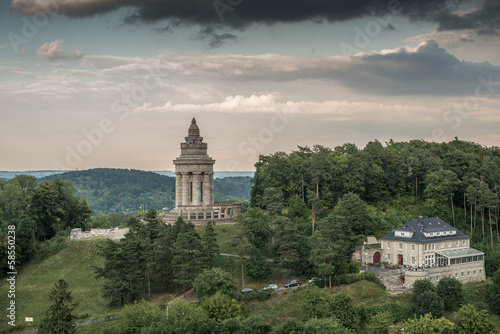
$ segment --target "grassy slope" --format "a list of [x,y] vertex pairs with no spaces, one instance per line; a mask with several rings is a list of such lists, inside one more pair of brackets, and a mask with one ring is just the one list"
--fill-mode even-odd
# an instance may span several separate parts
[[[21,324],[25,317],[33,317],[35,322],[40,321],[45,310],[49,305],[47,295],[58,279],[63,278],[68,282],[74,301],[79,303],[75,309],[74,314],[80,317],[88,313],[87,318],[101,317],[110,311],[100,292],[103,281],[95,279],[93,266],[99,266],[103,265],[103,259],[96,254],[100,241],[68,241],[67,247],[55,255],[38,264],[30,264],[18,274],[16,285],[16,324]],[[7,305],[7,295],[8,287],[3,281],[0,290],[0,305]],[[6,324],[3,321],[2,326]]]

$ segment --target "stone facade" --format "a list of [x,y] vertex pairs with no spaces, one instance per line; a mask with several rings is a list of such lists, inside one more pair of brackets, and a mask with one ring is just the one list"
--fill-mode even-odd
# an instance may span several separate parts
[[421,279],[429,279],[432,283],[436,284],[444,277],[448,277],[455,278],[464,284],[466,283],[485,280],[486,278],[484,266],[484,261],[478,261],[473,263],[462,264],[438,267],[431,267],[425,270],[411,270],[403,269],[391,270],[386,272],[382,272],[379,277],[380,279],[388,289],[402,286],[411,288],[416,280]]
[[380,262],[396,265],[399,269],[380,273],[380,279],[389,288],[394,288],[400,286],[411,287],[415,280],[425,278],[436,284],[442,277],[453,277],[464,283],[485,279],[484,260],[484,254],[470,247],[470,237],[438,218],[421,218],[411,220],[402,226],[395,229],[390,233],[380,238],[380,248],[376,249],[368,247],[357,250],[354,257],[359,259],[363,265],[370,263],[377,263],[376,259],[380,258]]
[[207,153],[208,146],[200,135],[200,130],[194,117],[188,130],[188,135],[181,144],[181,155],[173,162],[175,166],[176,183],[175,200],[176,208],[167,214],[162,216],[163,220],[170,221],[175,220],[179,215],[185,219],[194,222],[202,222],[210,220],[231,220],[237,215],[241,213],[241,204],[232,202],[214,202],[214,179],[213,166],[215,162]]

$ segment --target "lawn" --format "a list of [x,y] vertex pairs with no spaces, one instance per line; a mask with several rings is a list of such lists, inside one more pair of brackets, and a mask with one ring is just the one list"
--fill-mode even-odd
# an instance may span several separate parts
[[[35,326],[41,319],[45,311],[50,304],[47,297],[57,280],[62,278],[68,282],[74,301],[78,303],[73,313],[80,319],[76,321],[84,321],[81,319],[100,318],[111,311],[100,292],[103,281],[95,279],[93,266],[103,266],[103,259],[97,255],[98,245],[103,241],[77,240],[67,241],[66,247],[57,254],[37,264],[32,263],[23,268],[17,276],[16,287],[16,326],[23,325],[25,317],[33,317]],[[4,279],[0,288],[0,304],[3,308],[8,303],[7,296],[8,287]],[[7,325],[2,321],[2,326]]]

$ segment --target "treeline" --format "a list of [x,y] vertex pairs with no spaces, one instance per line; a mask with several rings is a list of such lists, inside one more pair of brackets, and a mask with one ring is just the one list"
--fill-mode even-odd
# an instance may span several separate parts
[[285,204],[293,208],[305,203],[312,210],[314,200],[319,199],[322,206],[332,209],[343,195],[350,192],[356,194],[365,202],[380,212],[389,211],[393,205],[404,211],[410,206],[416,206],[422,216],[438,216],[473,236],[476,241],[488,240],[492,245],[499,240],[498,220],[499,214],[500,180],[500,149],[496,147],[485,147],[475,143],[455,139],[447,143],[438,143],[415,140],[407,142],[388,142],[385,146],[377,141],[369,142],[363,150],[352,144],[348,143],[333,149],[323,146],[301,147],[290,153],[278,152],[271,155],[261,155],[257,163],[251,195],[251,206],[265,208],[263,201],[265,189],[273,186],[282,193]]
[[165,224],[157,218],[157,212],[151,208],[146,214],[143,222],[133,216],[129,217],[127,224],[130,230],[121,241],[117,242],[108,239],[100,254],[105,260],[104,266],[96,269],[96,277],[105,279],[102,291],[103,295],[111,304],[122,305],[127,302],[133,302],[145,296],[149,298],[151,291],[171,291],[177,288],[182,288],[184,292],[191,288],[196,277],[205,269],[211,267],[214,256],[218,251],[214,229],[212,223],[207,223],[203,239],[195,230],[194,224],[184,221],[180,216],[174,224]]
[[[161,210],[165,207],[172,209],[175,204],[175,178],[145,171],[130,169],[96,168],[88,170],[67,172],[42,178],[49,181],[59,179],[71,181],[77,191],[77,195],[86,199],[90,208],[98,215],[102,213],[107,214],[114,212],[118,214],[137,213],[142,205],[144,209]],[[246,201],[250,199],[251,177],[228,177],[214,180],[215,201],[237,200]]]
[[[38,183],[34,176],[19,175],[7,181],[0,178],[0,252],[2,260],[11,256],[8,240],[8,230],[15,230],[15,268],[19,269],[20,265],[27,262],[34,257],[38,250],[39,243],[55,236],[58,232],[79,227],[83,229],[89,225],[92,212],[85,199],[81,199],[75,195],[76,190],[70,182],[60,180]],[[1,266],[3,270],[1,275],[10,270],[6,270],[8,261],[2,261]]]

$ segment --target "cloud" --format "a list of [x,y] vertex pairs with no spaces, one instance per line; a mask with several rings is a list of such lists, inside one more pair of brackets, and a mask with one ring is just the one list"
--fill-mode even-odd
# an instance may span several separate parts
[[359,101],[331,100],[319,102],[311,101],[286,101],[282,102],[278,101],[278,96],[271,94],[257,96],[257,95],[246,96],[240,95],[226,97],[223,101],[214,103],[200,104],[177,104],[169,102],[159,106],[152,106],[151,103],[145,103],[134,110],[133,114],[138,114],[148,112],[153,112],[170,113],[174,112],[203,113],[211,112],[244,114],[253,113],[277,113],[323,115],[327,116],[326,120],[336,121],[375,120],[379,121],[383,119],[389,121],[393,121],[410,117],[416,121],[430,121],[433,119],[432,114],[436,112],[430,108],[417,105],[409,105],[373,103]]
[[210,48],[214,48],[219,47],[223,45],[228,44],[237,40],[237,36],[229,33],[218,34],[213,27],[207,27],[200,30],[198,34],[197,39],[204,41],[207,40]]
[[442,31],[449,30],[474,29],[480,34],[487,35],[495,35],[498,33],[496,29],[500,28],[500,0],[487,0],[483,2],[482,8],[473,9],[463,12],[457,12],[443,11],[436,13],[433,17],[436,22],[439,23],[438,30]]
[[169,28],[186,25],[211,26],[224,26],[236,29],[244,29],[253,24],[261,24],[292,23],[309,21],[316,22],[340,22],[373,15],[377,16],[398,15],[415,20],[437,23],[440,30],[451,30],[471,28],[478,29],[484,32],[495,30],[499,27],[500,21],[499,0],[481,0],[479,9],[462,12],[454,11],[465,1],[447,0],[397,1],[379,0],[340,1],[322,0],[313,1],[305,0],[289,0],[285,2],[278,0],[216,0],[212,1],[202,0],[76,0],[69,1],[53,0],[13,0],[11,8],[24,13],[32,14],[42,10],[75,18],[88,17],[117,10],[121,8],[132,8],[132,12],[125,17],[124,22],[129,24],[150,23],[166,20],[170,21]]
[[78,49],[67,51],[64,50],[62,44],[63,46],[64,40],[58,39],[52,42],[43,44],[37,51],[37,56],[43,59],[52,60],[50,61],[61,59],[79,59],[83,57],[83,53]]

